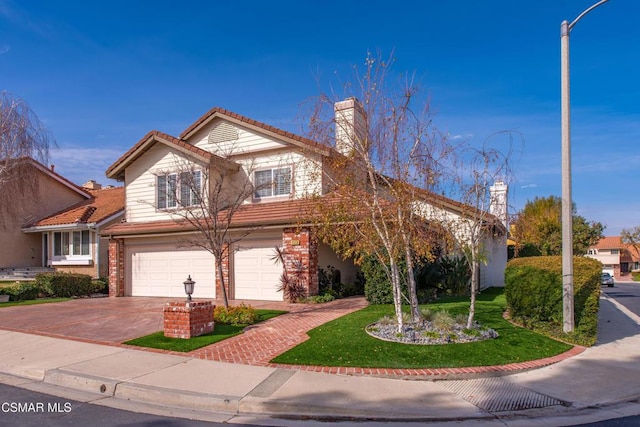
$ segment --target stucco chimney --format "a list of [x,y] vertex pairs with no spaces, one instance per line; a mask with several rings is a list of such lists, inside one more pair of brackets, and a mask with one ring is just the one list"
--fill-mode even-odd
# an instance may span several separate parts
[[98,183],[94,180],[90,180],[83,184],[83,187],[89,189],[94,190],[98,190],[102,189],[102,185]]
[[508,186],[501,180],[497,180],[490,188],[490,198],[489,213],[497,217],[508,230]]
[[354,145],[358,147],[357,141],[362,140],[366,135],[365,111],[361,103],[354,97],[353,97],[334,103],[336,148],[341,154],[348,155],[353,151]]

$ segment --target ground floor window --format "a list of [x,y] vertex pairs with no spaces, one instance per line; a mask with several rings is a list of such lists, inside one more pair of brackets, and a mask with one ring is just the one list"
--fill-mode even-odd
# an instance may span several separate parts
[[83,230],[81,231],[59,232],[53,232],[53,258],[88,257],[91,255],[90,250],[90,230]]

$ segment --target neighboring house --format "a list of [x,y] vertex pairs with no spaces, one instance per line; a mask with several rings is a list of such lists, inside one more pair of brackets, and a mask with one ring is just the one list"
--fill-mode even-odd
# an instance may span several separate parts
[[89,191],[74,184],[55,172],[53,166],[49,168],[32,159],[22,158],[13,161],[21,163],[26,172],[36,177],[37,181],[35,185],[28,185],[23,182],[16,182],[12,183],[13,198],[16,205],[13,209],[14,213],[7,218],[3,218],[4,227],[0,227],[0,269],[41,267],[46,266],[45,257],[45,251],[40,234],[23,233],[21,228],[36,220],[51,214],[76,203],[84,201],[91,197]]
[[[305,265],[309,295],[318,292],[318,267],[334,266],[341,271],[341,278],[344,283],[354,281],[357,270],[352,262],[341,260],[327,245],[314,241],[311,228],[297,224],[308,194],[327,194],[328,185],[324,178],[327,156],[341,155],[324,145],[220,108],[214,108],[197,120],[176,138],[157,131],[150,132],[106,170],[107,177],[125,182],[125,220],[101,230],[101,235],[109,239],[109,292],[111,296],[157,296],[184,297],[183,281],[190,275],[196,283],[194,297],[221,297],[221,282],[216,276],[215,262],[221,262],[230,299],[282,300],[284,295],[276,290],[283,267],[273,262],[274,248],[280,246],[287,255],[287,265],[297,259]],[[223,169],[232,174],[235,184],[250,180],[257,188],[233,217],[231,227],[236,230],[253,230],[250,234],[231,247],[229,259],[217,260],[205,249],[185,244],[186,237],[193,233],[193,228],[175,213],[181,203],[195,197],[182,183],[187,179],[198,181],[203,189],[209,188],[205,178]],[[506,255],[506,232],[484,245],[488,248],[488,264],[483,267],[484,286],[502,286]],[[454,215],[460,215],[460,204],[450,200],[446,208]]]
[[121,220],[124,215],[124,187],[102,189],[95,181],[90,181],[82,188],[88,193],[90,198],[74,204],[30,224],[22,229],[25,234],[37,236],[42,241],[43,251],[43,265],[51,267],[58,271],[85,274],[95,277],[108,277],[108,242],[102,242],[98,235],[102,228]]
[[640,254],[637,249],[629,245],[625,245],[622,241],[621,236],[609,236],[601,239],[597,244],[590,247],[586,256],[600,261],[603,265],[603,272],[607,272],[616,278],[620,278],[623,275],[640,269]]

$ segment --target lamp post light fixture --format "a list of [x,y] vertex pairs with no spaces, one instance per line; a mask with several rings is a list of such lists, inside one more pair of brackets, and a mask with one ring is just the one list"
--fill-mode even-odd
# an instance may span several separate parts
[[574,331],[574,306],[573,283],[573,244],[572,215],[573,208],[571,190],[571,156],[570,133],[570,87],[569,64],[569,36],[572,29],[580,19],[592,10],[609,0],[601,0],[584,11],[571,23],[565,20],[561,23],[561,113],[562,165],[562,255],[563,299],[563,332],[568,333]]
[[187,302],[193,301],[192,300],[192,295],[194,291],[194,287],[195,283],[191,278],[190,275],[189,275],[186,281],[183,282],[185,288],[185,292],[187,295]]

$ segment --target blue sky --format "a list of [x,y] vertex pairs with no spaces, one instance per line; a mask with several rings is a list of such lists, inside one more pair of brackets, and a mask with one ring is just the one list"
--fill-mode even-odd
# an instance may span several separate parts
[[[430,96],[438,129],[481,146],[493,133],[510,129],[522,136],[520,154],[511,179],[510,204],[517,211],[536,196],[561,195],[560,120],[560,21],[572,20],[596,0],[437,0],[397,2],[369,1],[133,1],[61,1],[0,0],[0,89],[24,98],[53,133],[60,148],[51,154],[57,171],[79,184],[91,178],[106,184],[105,169],[152,128],[176,136],[211,107],[218,106],[293,132],[302,133],[301,104],[336,82],[336,76],[350,77],[353,65],[362,65],[367,51],[395,52],[397,72],[415,72],[424,94]],[[640,163],[640,2],[636,0],[611,0],[582,19],[571,32],[571,66],[573,198],[581,215],[606,225],[605,235],[618,235],[622,228],[640,225],[638,186]]]

